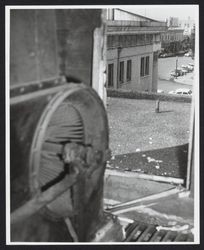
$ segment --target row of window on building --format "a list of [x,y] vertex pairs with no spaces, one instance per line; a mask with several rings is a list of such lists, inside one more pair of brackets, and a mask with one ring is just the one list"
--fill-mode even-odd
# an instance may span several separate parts
[[[140,66],[140,76],[143,77],[149,75],[149,56],[145,56],[147,57],[141,57]],[[108,64],[108,87],[113,87],[114,85],[114,64],[112,63],[110,64]],[[126,67],[126,82],[127,82],[131,81],[132,75],[132,60],[127,60]],[[120,61],[119,66],[119,79],[118,79],[120,84],[124,83],[125,81],[124,75],[125,63],[124,61]]]
[[183,34],[171,34],[173,35],[167,34],[163,34],[162,36],[162,40],[167,40],[176,41],[183,40]]
[[152,44],[153,42],[153,35],[151,34],[141,34],[139,35],[108,35],[107,40],[107,47],[110,48],[125,47],[136,46]]

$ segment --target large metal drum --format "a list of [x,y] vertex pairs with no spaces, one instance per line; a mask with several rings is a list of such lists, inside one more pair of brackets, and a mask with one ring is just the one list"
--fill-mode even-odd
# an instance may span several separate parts
[[94,90],[84,84],[72,83],[58,83],[58,86],[54,86],[43,90],[39,89],[33,92],[22,95],[15,95],[11,100],[11,108],[10,112],[11,120],[11,210],[13,211],[30,199],[37,193],[46,190],[58,181],[63,172],[64,164],[61,158],[62,148],[65,144],[74,143],[88,147],[94,152],[100,156],[98,162],[97,166],[90,174],[83,177],[72,187],[40,211],[50,219],[58,220],[64,217],[68,216],[72,219],[78,233],[83,241],[87,238],[86,233],[92,225],[92,221],[95,225],[102,215],[103,207],[103,178],[105,167],[105,162],[104,158],[108,148],[108,126],[106,113],[102,102]]

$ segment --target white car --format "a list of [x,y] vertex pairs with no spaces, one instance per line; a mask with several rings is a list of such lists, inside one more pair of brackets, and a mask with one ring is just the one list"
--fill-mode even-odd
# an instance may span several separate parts
[[192,95],[192,90],[190,89],[177,89],[175,92],[175,94],[182,95]]
[[189,71],[184,68],[181,69],[181,70],[184,74],[185,75],[188,73],[188,72]]
[[194,70],[194,66],[193,65],[189,63],[187,66],[189,70],[189,71],[193,71]]
[[183,55],[187,57],[188,57],[192,56],[192,52],[188,52]]
[[171,90],[173,91],[169,91],[168,94],[176,94],[175,91]]
[[187,95],[191,96],[192,94],[192,90],[188,89],[176,89],[178,90],[168,92],[169,94],[182,95]]
[[159,90],[158,88],[157,93],[164,93],[164,91],[160,89]]
[[191,71],[188,66],[189,65],[183,65],[181,66],[182,70],[186,70],[187,72],[187,73]]

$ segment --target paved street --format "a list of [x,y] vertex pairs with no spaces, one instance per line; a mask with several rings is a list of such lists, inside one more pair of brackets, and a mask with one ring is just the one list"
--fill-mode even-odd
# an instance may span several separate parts
[[[172,80],[170,80],[170,72],[174,70],[176,67],[176,57],[169,57],[167,58],[159,58],[158,67],[158,89],[160,89],[167,93],[172,90],[175,90],[179,88],[184,88],[193,89],[194,73],[192,72],[187,73],[185,76],[181,76],[176,79]],[[184,57],[178,57],[178,69],[182,65],[186,65],[189,63],[194,63],[194,59],[193,61],[191,57],[186,57],[182,56]]]

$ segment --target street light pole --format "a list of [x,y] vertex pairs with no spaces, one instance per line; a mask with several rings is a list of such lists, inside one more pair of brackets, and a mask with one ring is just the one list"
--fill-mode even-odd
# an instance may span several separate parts
[[178,61],[178,57],[176,57],[176,73],[175,71],[176,75],[176,80],[177,78],[177,69]]

